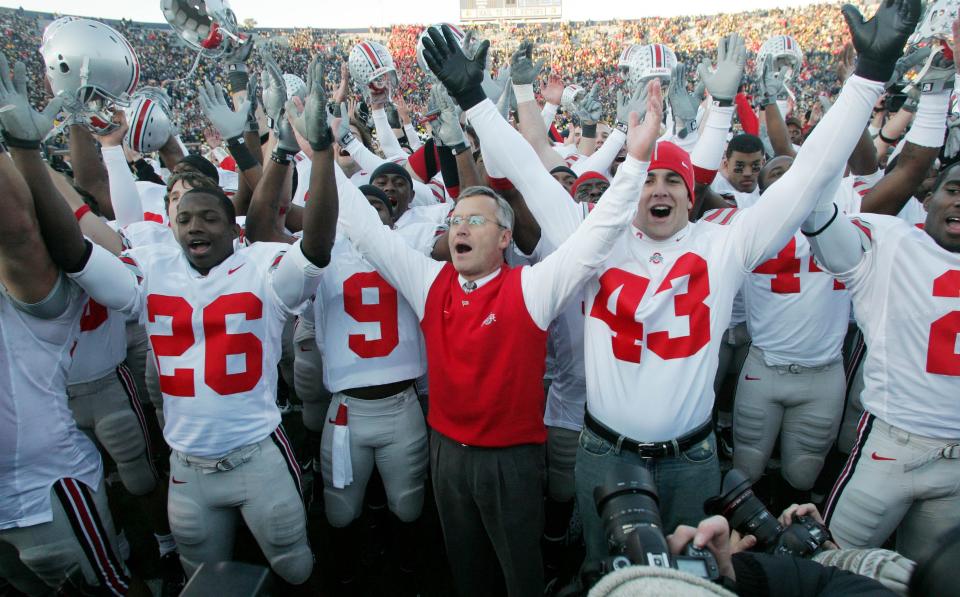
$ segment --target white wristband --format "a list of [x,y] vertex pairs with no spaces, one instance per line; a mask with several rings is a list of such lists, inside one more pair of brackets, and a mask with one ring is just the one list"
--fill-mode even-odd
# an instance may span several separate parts
[[911,127],[906,135],[905,140],[915,145],[932,148],[943,146],[946,124],[946,116],[950,101],[951,92],[947,90],[939,92],[922,95]]
[[532,84],[526,84],[524,85],[513,85],[513,89],[515,94],[518,105],[525,102],[535,101],[535,96]]

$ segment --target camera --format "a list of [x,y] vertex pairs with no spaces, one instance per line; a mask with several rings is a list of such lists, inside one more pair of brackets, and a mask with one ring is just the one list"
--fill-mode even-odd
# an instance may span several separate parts
[[594,501],[607,538],[609,556],[597,562],[585,563],[577,580],[558,595],[581,595],[609,572],[634,565],[670,568],[713,581],[720,580],[719,566],[713,554],[706,549],[699,549],[688,543],[682,555],[671,555],[663,530],[659,509],[659,499],[652,475],[645,467],[621,464],[608,473],[604,484],[594,488]]
[[730,469],[724,477],[721,488],[721,494],[707,500],[704,505],[705,512],[710,515],[719,514],[727,518],[731,526],[743,535],[750,534],[756,536],[758,549],[774,554],[782,554],[805,558],[812,556],[819,551],[824,542],[830,539],[829,530],[809,516],[794,516],[793,524],[784,528],[752,491],[752,484],[747,476],[737,469]]

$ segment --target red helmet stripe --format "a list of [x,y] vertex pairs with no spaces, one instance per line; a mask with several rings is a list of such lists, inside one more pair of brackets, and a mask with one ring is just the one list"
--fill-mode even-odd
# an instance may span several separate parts
[[141,145],[142,135],[146,125],[148,114],[152,111],[153,103],[150,99],[145,99],[141,105],[137,115],[136,121],[134,126],[133,145],[132,149],[136,151],[140,152],[142,147]]
[[664,65],[664,54],[663,49],[661,44],[654,44],[655,51],[656,53],[656,57],[654,66],[661,69]]
[[382,67],[377,56],[375,51],[371,48],[367,42],[361,42],[359,45],[365,55],[370,63],[373,70],[376,70]]

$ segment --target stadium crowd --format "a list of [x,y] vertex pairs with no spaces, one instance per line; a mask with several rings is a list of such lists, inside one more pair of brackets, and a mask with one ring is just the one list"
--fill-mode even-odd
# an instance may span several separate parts
[[[478,36],[494,42],[493,62],[495,70],[508,61],[510,43],[520,39],[532,39],[547,58],[545,73],[554,71],[570,83],[599,82],[606,107],[612,109],[617,78],[615,65],[621,49],[629,43],[667,43],[693,71],[726,32],[736,29],[744,35],[751,59],[771,30],[794,36],[805,54],[806,65],[795,91],[799,114],[807,113],[821,89],[836,90],[838,82],[834,69],[834,58],[846,33],[835,4],[813,4],[801,7],[700,16],[690,16],[597,23],[496,23],[479,25]],[[258,29],[257,33],[278,47],[277,62],[284,72],[303,73],[313,53],[323,56],[329,73],[336,73],[338,66],[361,37],[386,44],[394,58],[401,82],[399,92],[406,98],[417,120],[426,112],[429,87],[415,60],[416,37],[424,28],[418,25],[400,25],[389,28],[374,28],[365,33],[332,31],[321,29],[273,30]],[[143,81],[153,86],[187,74],[195,59],[195,52],[177,41],[169,28],[126,21],[110,22],[128,39],[141,59]],[[0,7],[0,22],[5,34],[4,50],[8,58],[24,60],[31,68],[33,100],[43,101],[40,55],[24,48],[38,47],[44,26],[55,17]],[[168,89],[177,111],[185,143],[203,142],[204,119],[196,102],[196,90],[189,85],[170,85]],[[207,62],[201,60],[196,71],[199,76],[220,76]],[[328,76],[331,91],[337,78]]]
[[887,0],[867,9],[837,5],[609,23],[496,23],[466,31],[449,24],[342,32],[309,28],[218,33],[186,17],[205,7],[177,0],[166,3],[171,27],[0,9],[0,135],[0,595],[366,595],[848,595],[953,597],[960,546],[960,75],[960,17],[943,8],[949,1]]

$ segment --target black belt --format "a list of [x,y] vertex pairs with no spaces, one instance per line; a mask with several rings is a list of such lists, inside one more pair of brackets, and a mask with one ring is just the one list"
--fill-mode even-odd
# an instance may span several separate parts
[[687,434],[673,440],[660,442],[641,442],[619,434],[593,418],[587,410],[584,420],[585,427],[603,439],[617,446],[618,451],[627,450],[638,453],[643,458],[662,458],[675,457],[687,449],[709,437],[712,432],[712,423],[709,419],[706,423]]

